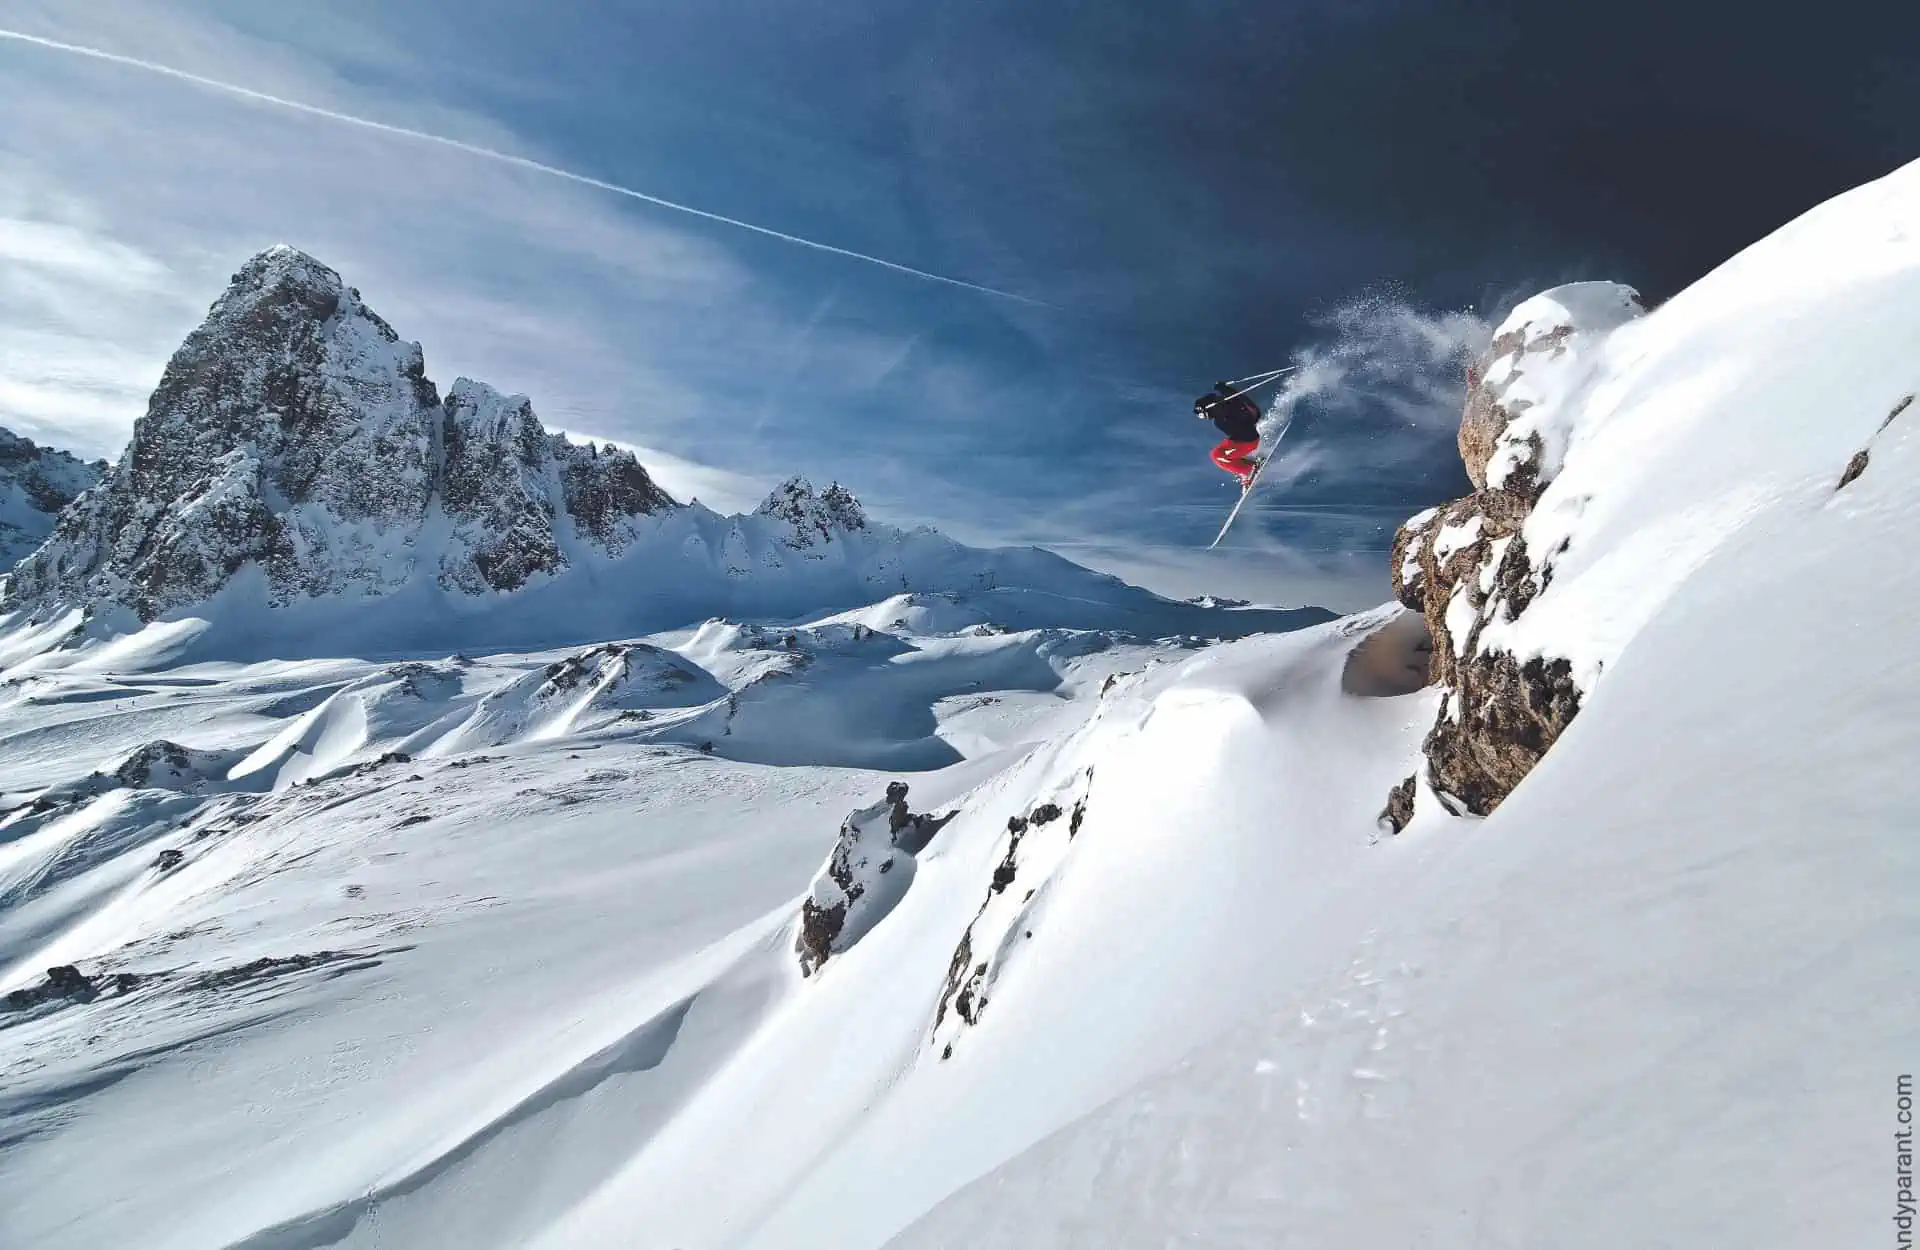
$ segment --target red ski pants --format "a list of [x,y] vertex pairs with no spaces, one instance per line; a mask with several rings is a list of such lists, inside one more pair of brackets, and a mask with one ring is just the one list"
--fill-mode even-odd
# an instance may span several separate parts
[[1212,451],[1212,462],[1227,472],[1243,477],[1251,474],[1256,466],[1252,458],[1259,445],[1257,441],[1244,441],[1224,438]]

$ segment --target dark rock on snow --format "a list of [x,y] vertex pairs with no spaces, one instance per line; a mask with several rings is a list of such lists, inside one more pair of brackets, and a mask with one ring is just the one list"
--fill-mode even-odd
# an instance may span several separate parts
[[1910,393],[1896,403],[1877,429],[1868,446],[1855,453],[1843,471],[1835,490],[1843,489],[1858,479],[1870,465],[1870,443],[1910,406],[1916,397]]
[[[52,1001],[89,1002],[99,997],[100,987],[95,979],[87,976],[70,964],[47,968],[45,979],[40,984],[10,991],[6,1000],[9,1008],[24,1009]],[[114,978],[113,985],[117,992],[124,994],[138,985],[139,979],[132,974],[122,973]]]
[[904,877],[911,868],[912,859],[956,812],[942,817],[910,813],[907,803],[908,785],[896,781],[888,786],[883,802],[851,813],[843,823],[833,851],[802,904],[795,946],[803,973],[811,975],[831,957],[862,937],[903,894],[905,886],[882,880],[898,871]]

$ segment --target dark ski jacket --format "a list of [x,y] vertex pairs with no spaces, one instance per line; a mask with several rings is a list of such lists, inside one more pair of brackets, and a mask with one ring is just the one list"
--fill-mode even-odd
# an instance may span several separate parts
[[1229,439],[1244,442],[1257,442],[1259,438],[1258,424],[1261,413],[1258,404],[1245,394],[1226,399],[1234,389],[1224,385],[1195,401],[1196,416],[1210,420]]

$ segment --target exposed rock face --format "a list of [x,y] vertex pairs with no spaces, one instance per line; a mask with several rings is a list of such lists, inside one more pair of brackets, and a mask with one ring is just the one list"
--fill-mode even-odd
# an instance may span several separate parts
[[676,506],[675,501],[654,482],[632,453],[619,449],[577,445],[558,435],[551,435],[548,442],[561,473],[563,493],[561,503],[576,532],[614,553],[624,548],[629,537],[625,523],[632,517],[659,512]]
[[911,877],[913,858],[952,815],[943,818],[909,813],[907,802],[908,785],[896,782],[889,785],[883,802],[854,812],[843,822],[835,847],[802,904],[795,946],[804,975],[812,975],[834,954],[847,949],[870,929],[902,896]]
[[0,576],[42,543],[53,530],[57,514],[82,493],[97,484],[108,468],[104,461],[87,463],[66,452],[41,447],[0,427]]
[[[1433,641],[1430,676],[1446,696],[1424,746],[1426,782],[1451,811],[1488,815],[1518,785],[1577,714],[1582,696],[1567,661],[1549,656],[1515,656],[1490,635],[1517,621],[1549,583],[1560,550],[1531,551],[1525,535],[1526,522],[1543,493],[1558,474],[1592,374],[1594,356],[1606,335],[1641,311],[1635,293],[1612,283],[1580,283],[1547,292],[1521,304],[1500,328],[1485,359],[1476,363],[1458,442],[1476,493],[1412,517],[1397,533],[1390,558],[1395,597],[1422,613]],[[1418,787],[1412,776],[1393,791],[1380,818],[1397,833],[1410,820]]]
[[505,396],[462,378],[447,395],[444,434],[444,497],[446,512],[455,522],[459,554],[443,566],[443,578],[469,593],[518,589],[533,576],[565,565],[553,531],[556,509],[549,495],[547,437],[526,398]]
[[424,512],[430,492],[437,395],[425,376],[418,346],[404,343],[332,271],[292,249],[279,248],[250,260],[170,362],[124,454],[99,488],[63,514],[51,540],[19,566],[8,594],[15,601],[57,595],[74,601],[124,603],[145,619],[210,596],[250,561],[265,569],[278,597],[319,592],[335,581],[376,585],[384,572],[381,552],[363,537]]
[[457,526],[461,544],[443,563],[442,581],[470,593],[516,589],[538,574],[555,572],[568,566],[562,547],[562,520],[570,522],[576,534],[615,555],[627,545],[626,519],[674,506],[674,501],[655,485],[630,452],[575,445],[562,436],[547,434],[525,396],[504,396],[484,385],[464,378],[456,381],[444,404],[444,507]]
[[[294,249],[278,246],[248,262],[168,365],[126,451],[99,486],[63,513],[49,541],[21,563],[5,592],[4,606],[118,604],[147,620],[209,598],[249,565],[263,571],[271,603],[338,593],[384,594],[424,574],[468,594],[514,590],[535,576],[564,568],[573,541],[616,552],[625,542],[625,520],[674,505],[628,454],[598,452],[546,433],[527,402],[462,378],[442,405],[417,344],[403,342],[334,271]],[[444,542],[429,533],[437,504],[452,527]]]
[[837,533],[849,533],[867,529],[867,519],[856,497],[836,481],[817,494],[808,479],[794,476],[775,489],[756,510],[756,515],[776,517],[790,523],[795,531],[789,544],[797,548],[813,547],[817,542],[831,542]]
[[1093,774],[1089,767],[1078,781],[1083,788],[1068,810],[1056,801],[1045,801],[1009,819],[1004,853],[989,882],[984,901],[956,947],[933,1022],[930,1043],[943,1060],[950,1057],[963,1032],[980,1021],[999,979],[1020,947],[1034,937],[1033,915],[1087,818]]

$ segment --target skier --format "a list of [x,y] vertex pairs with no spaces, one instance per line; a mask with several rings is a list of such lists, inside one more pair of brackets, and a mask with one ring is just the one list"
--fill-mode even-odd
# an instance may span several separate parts
[[1243,491],[1250,485],[1259,463],[1253,457],[1259,446],[1258,424],[1261,413],[1258,404],[1245,394],[1237,394],[1233,382],[1219,382],[1214,391],[1195,399],[1194,412],[1197,418],[1212,421],[1225,437],[1212,451],[1211,458],[1218,467],[1238,477]]

